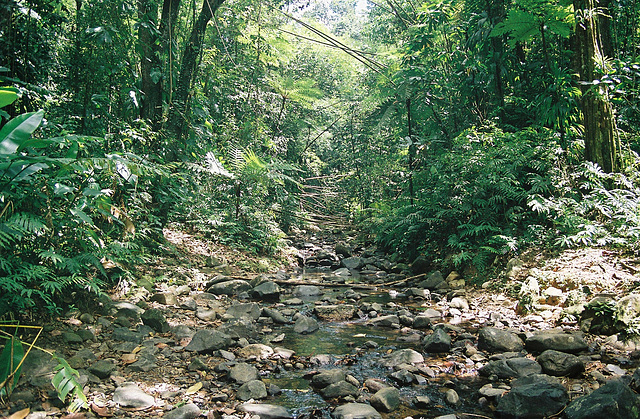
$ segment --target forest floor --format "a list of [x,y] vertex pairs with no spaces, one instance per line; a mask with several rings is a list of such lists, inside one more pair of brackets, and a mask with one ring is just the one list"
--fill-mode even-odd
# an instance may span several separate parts
[[[25,364],[20,383],[6,403],[0,406],[0,416],[13,419],[54,417],[75,418],[94,417],[247,418],[241,407],[255,398],[240,397],[241,381],[231,379],[233,365],[246,362],[254,366],[270,394],[260,398],[264,404],[285,406],[296,418],[328,417],[330,410],[348,401],[369,402],[371,379],[393,382],[378,360],[402,348],[420,349],[421,340],[430,333],[398,325],[387,327],[356,321],[322,322],[319,331],[299,340],[289,324],[282,325],[261,315],[252,322],[258,329],[246,331],[246,338],[212,353],[187,351],[196,330],[221,328],[230,318],[224,311],[240,301],[223,296],[209,302],[200,298],[216,277],[250,281],[267,271],[267,277],[278,281],[283,291],[279,302],[259,306],[275,308],[293,320],[323,304],[354,305],[359,312],[406,313],[416,314],[432,308],[437,314],[432,323],[442,323],[459,344],[444,354],[430,356],[411,370],[416,382],[400,384],[401,406],[382,415],[386,418],[424,417],[493,417],[498,400],[482,396],[481,386],[509,389],[509,379],[487,381],[478,374],[480,367],[496,356],[476,357],[478,329],[484,326],[507,328],[526,336],[540,330],[559,328],[579,333],[578,319],[566,315],[568,307],[586,297],[620,297],[634,292],[640,283],[640,259],[609,250],[589,248],[551,253],[530,251],[520,257],[521,262],[479,285],[450,291],[440,299],[389,299],[390,294],[401,294],[409,284],[402,281],[360,281],[360,285],[376,284],[375,292],[348,293],[344,283],[331,294],[322,282],[336,279],[327,275],[301,277],[298,261],[314,253],[333,252],[337,239],[333,234],[311,233],[293,240],[293,246],[279,261],[281,270],[276,274],[276,263],[171,228],[164,232],[173,249],[168,255],[140,268],[138,284],[122,282],[109,297],[112,301],[132,303],[144,309],[157,308],[163,313],[172,329],[164,332],[141,330],[139,317],[126,318],[112,310],[109,302],[91,309],[72,311],[46,325],[36,345],[62,354],[80,373],[91,409],[69,415],[48,384],[54,363],[40,355]],[[640,352],[635,342],[620,342],[616,336],[586,335],[589,350],[582,357],[585,367],[580,376],[562,379],[572,398],[589,393],[611,378],[632,374],[639,365]],[[329,346],[330,366],[348,369],[359,392],[355,394],[321,398],[307,383],[324,366],[317,358],[329,340],[345,339],[337,346]],[[286,281],[320,285],[324,293],[301,309],[292,302],[293,285],[287,288]],[[124,402],[115,395],[125,383],[133,383],[147,401]],[[536,278],[535,298],[523,306],[519,288],[529,278]],[[270,353],[242,353],[248,342],[268,344]],[[115,339],[116,330],[130,330],[131,337]],[[103,360],[113,367],[104,372],[94,368]],[[304,345],[315,339],[318,346],[306,354]],[[432,402],[418,403],[423,387]],[[462,401],[449,400],[450,389],[456,390]],[[157,295],[174,295],[173,301],[161,301]],[[455,296],[463,299],[467,305],[453,306]],[[207,318],[204,308],[217,312]],[[192,406],[198,411],[183,411]],[[308,387],[297,388],[303,381]]]

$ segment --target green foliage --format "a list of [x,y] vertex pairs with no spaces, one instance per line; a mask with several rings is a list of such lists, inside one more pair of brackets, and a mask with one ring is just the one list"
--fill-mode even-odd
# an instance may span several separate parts
[[16,336],[10,336],[4,346],[4,348],[0,356],[0,399],[8,398],[17,385],[21,374],[21,368],[24,356],[24,350],[21,342]]
[[495,258],[520,249],[523,244],[530,243],[537,237],[531,226],[540,223],[540,217],[527,209],[527,198],[534,191],[548,189],[548,174],[553,171],[553,156],[544,143],[550,141],[543,134],[530,130],[511,135],[495,129],[491,130],[469,130],[455,140],[453,149],[433,158],[423,160],[421,171],[414,176],[418,190],[415,205],[404,205],[379,219],[378,240],[385,248],[398,250],[412,258],[422,252],[441,263],[447,261],[457,267],[473,265],[480,270],[488,268]]
[[82,385],[78,383],[79,372],[71,367],[65,359],[55,354],[53,356],[58,363],[55,369],[56,373],[52,379],[51,382],[57,393],[60,400],[65,403],[69,400],[68,410],[72,413],[84,408],[88,408],[89,404],[87,398],[83,392]]

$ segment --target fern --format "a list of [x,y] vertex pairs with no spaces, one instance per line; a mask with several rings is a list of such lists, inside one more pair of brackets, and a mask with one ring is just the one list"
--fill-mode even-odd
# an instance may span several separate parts
[[88,401],[83,392],[82,386],[78,382],[79,375],[78,371],[72,368],[65,359],[55,354],[53,356],[58,363],[55,369],[57,372],[53,377],[51,382],[58,394],[59,399],[65,404],[69,398],[71,400],[68,409],[72,413],[84,408],[88,408],[89,406]]

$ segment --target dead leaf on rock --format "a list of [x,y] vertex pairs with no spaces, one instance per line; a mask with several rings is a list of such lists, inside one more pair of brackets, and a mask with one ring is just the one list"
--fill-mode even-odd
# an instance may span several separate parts
[[164,349],[168,347],[169,347],[169,345],[165,343],[159,343],[155,345],[156,347],[160,349]]
[[99,416],[102,417],[110,417],[113,415],[112,414],[107,407],[103,406],[101,407],[97,405],[93,402],[91,405],[91,410]]
[[86,419],[86,415],[83,413],[71,413],[67,415],[61,417],[61,419]]
[[31,409],[28,408],[15,412],[9,416],[4,419],[22,419],[28,416],[30,412],[30,410]]
[[135,354],[136,354],[142,350],[142,346],[138,346],[130,353]]
[[121,360],[124,365],[127,365],[133,363],[137,361],[137,358],[135,354],[123,354]]

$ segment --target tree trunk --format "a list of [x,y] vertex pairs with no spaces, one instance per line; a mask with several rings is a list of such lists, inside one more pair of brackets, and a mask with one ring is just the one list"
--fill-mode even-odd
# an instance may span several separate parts
[[607,97],[607,87],[603,84],[593,84],[596,77],[596,58],[601,60],[606,57],[605,52],[611,48],[610,32],[600,30],[608,11],[600,9],[597,0],[574,0],[574,9],[576,13],[575,51],[574,64],[579,75],[583,94],[581,104],[583,116],[585,151],[585,159],[598,164],[607,173],[621,170],[620,141],[616,133],[615,119],[612,107]]
[[206,28],[208,23],[224,0],[204,0],[203,6],[194,24],[190,35],[182,56],[179,77],[170,110],[168,126],[169,133],[174,135],[177,147],[182,148],[183,137],[186,131],[187,119],[187,104],[189,96],[189,92],[197,71],[197,62],[202,49]]

